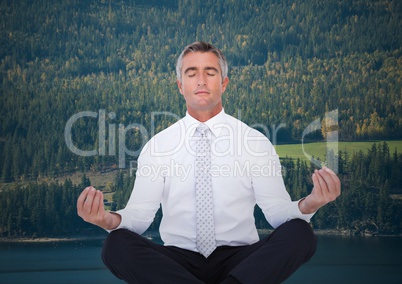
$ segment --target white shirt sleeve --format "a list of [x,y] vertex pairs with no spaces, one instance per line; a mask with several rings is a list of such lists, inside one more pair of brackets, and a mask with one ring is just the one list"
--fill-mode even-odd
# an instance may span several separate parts
[[266,143],[258,143],[258,153],[266,153],[265,155],[255,156],[255,163],[257,171],[252,173],[252,182],[257,205],[261,208],[267,221],[275,228],[287,221],[298,218],[309,222],[314,213],[310,214],[303,214],[300,210],[298,206],[299,201],[292,201],[290,196],[286,189],[283,179],[280,162],[279,158],[270,142],[266,140]]
[[164,187],[164,179],[155,168],[158,164],[158,157],[152,157],[150,154],[149,147],[145,146],[139,157],[137,167],[135,184],[128,202],[125,208],[115,212],[121,215],[121,223],[116,229],[124,228],[132,231],[138,234],[144,233],[153,221],[156,213],[160,206]]

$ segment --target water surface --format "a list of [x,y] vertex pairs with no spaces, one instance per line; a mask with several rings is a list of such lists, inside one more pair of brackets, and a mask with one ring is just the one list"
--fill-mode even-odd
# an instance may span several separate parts
[[[329,236],[318,236],[318,246],[316,255],[285,282],[286,284],[297,283],[360,283],[371,284],[402,283],[402,238],[396,237],[370,237],[366,238]],[[112,275],[105,267],[100,258],[102,240],[89,240],[83,241],[36,243],[0,243],[0,283],[19,284],[40,283],[44,284],[71,283],[102,284],[123,283]]]

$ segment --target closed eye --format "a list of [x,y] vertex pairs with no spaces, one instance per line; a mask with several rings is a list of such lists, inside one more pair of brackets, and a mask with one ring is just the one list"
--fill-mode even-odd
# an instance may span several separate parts
[[207,67],[206,69],[205,67],[206,74],[209,76],[216,76],[214,75],[218,74],[219,71],[214,67]]

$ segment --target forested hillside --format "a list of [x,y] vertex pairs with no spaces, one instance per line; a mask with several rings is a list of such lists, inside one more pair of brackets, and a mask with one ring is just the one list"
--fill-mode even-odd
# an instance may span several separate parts
[[[105,109],[106,126],[136,123],[144,126],[150,134],[150,112],[167,111],[179,116],[185,114],[184,102],[176,87],[174,71],[175,60],[184,46],[196,40],[205,40],[217,45],[226,53],[230,66],[230,83],[224,99],[225,111],[252,125],[277,126],[281,123],[287,125],[276,135],[279,143],[298,140],[306,126],[329,111],[339,109],[340,138],[344,140],[402,138],[402,3],[398,1],[269,1],[256,0],[236,1],[56,1],[52,0],[22,1],[0,1],[0,110],[1,114],[0,135],[0,175],[3,181],[27,179],[79,170],[98,169],[118,163],[110,148],[102,155],[84,158],[74,154],[65,145],[64,130],[69,117],[83,111],[98,112]],[[93,150],[100,144],[98,119],[87,118],[75,123],[73,129],[73,143],[80,149]],[[126,138],[127,149],[137,149],[142,145],[141,136],[130,130]],[[173,120],[171,116],[157,121],[156,131],[160,130]],[[106,143],[119,138],[106,132]]]
[[[391,139],[402,139],[402,1],[330,0],[326,1],[230,0],[214,1],[166,0],[110,1],[0,0],[0,201],[0,236],[21,236],[71,234],[89,226],[78,219],[74,207],[78,193],[89,181],[84,178],[79,186],[67,180],[63,183],[46,183],[37,181],[74,172],[102,171],[127,168],[116,177],[113,208],[121,208],[125,204],[133,182],[126,170],[137,156],[125,154],[123,161],[119,160],[122,147],[135,153],[152,134],[163,129],[185,113],[185,104],[176,86],[175,69],[176,59],[184,46],[199,39],[210,42],[223,50],[229,62],[229,86],[223,98],[226,112],[260,129],[280,129],[275,138],[280,143],[299,142],[307,125],[331,111],[338,110],[339,138],[344,141]],[[339,152],[339,167],[344,192],[339,200],[319,211],[312,221],[315,228],[341,228],[356,232],[401,233],[401,201],[394,194],[401,194],[401,148],[397,152],[382,144],[373,147],[368,153],[357,153],[352,157]],[[313,168],[305,163],[285,159],[283,163],[288,170],[284,180],[293,197],[297,198],[312,189],[308,176]],[[87,157],[74,153],[67,147],[65,131],[71,118],[85,112],[87,117],[75,120],[71,130],[71,139],[77,149],[96,152]],[[325,134],[317,131],[309,139],[323,140]],[[138,125],[125,133],[124,126]],[[151,116],[162,111],[169,115]],[[257,216],[258,225],[264,227]]]
[[[339,161],[339,174],[342,181],[342,194],[336,201],[325,206],[319,210],[311,220],[312,228],[337,230],[354,235],[371,235],[384,234],[397,235],[402,233],[402,211],[401,200],[394,196],[401,193],[402,175],[402,155],[391,151],[386,143],[374,144],[367,153],[361,151],[350,156],[345,152],[340,152]],[[80,184],[75,185],[68,179],[61,183],[30,183],[25,186],[19,186],[13,189],[0,191],[0,237],[32,237],[87,234],[92,233],[103,233],[100,229],[85,222],[78,217],[75,206],[77,197],[82,190],[92,182],[83,174]],[[284,178],[287,189],[294,200],[300,199],[311,191],[312,186],[311,175],[315,166],[299,160],[295,161],[285,157],[282,161],[284,169]],[[111,209],[116,210],[124,207],[131,193],[134,181],[134,177],[121,170],[108,188],[114,192]],[[255,215],[256,227],[262,229],[271,228],[267,223],[260,209],[256,206]],[[158,212],[149,230],[154,231],[158,230],[162,213]]]

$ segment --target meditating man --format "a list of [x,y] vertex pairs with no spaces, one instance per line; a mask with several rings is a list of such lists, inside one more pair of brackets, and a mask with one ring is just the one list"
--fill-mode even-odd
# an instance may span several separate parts
[[[131,196],[125,208],[116,212],[105,211],[103,204],[103,193],[90,186],[84,189],[77,202],[78,214],[86,221],[111,231],[104,243],[102,254],[103,261],[113,274],[129,283],[281,283],[312,257],[316,247],[316,238],[308,222],[318,209],[339,196],[341,187],[339,179],[333,171],[325,167],[312,173],[313,188],[310,194],[300,200],[292,201],[284,186],[279,159],[272,145],[264,135],[224,112],[221,98],[229,83],[227,61],[220,50],[205,42],[196,42],[185,47],[177,62],[177,85],[186,102],[187,112],[184,118],[152,137],[144,147],[139,157],[135,183]],[[256,204],[261,208],[266,219],[275,228],[271,234],[260,240],[255,225],[253,213]],[[157,244],[141,236],[151,224],[160,205],[163,215],[160,226],[160,235],[164,245]]]

